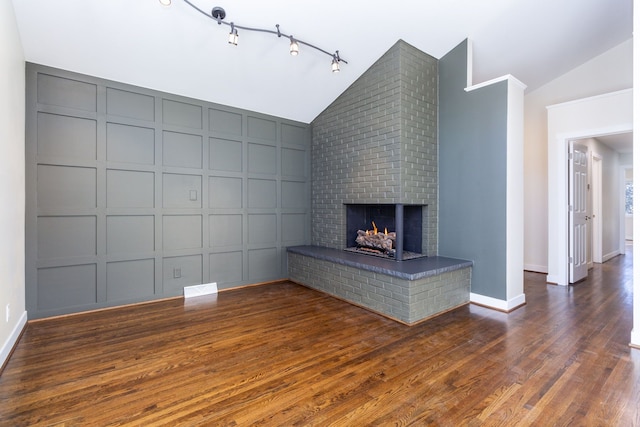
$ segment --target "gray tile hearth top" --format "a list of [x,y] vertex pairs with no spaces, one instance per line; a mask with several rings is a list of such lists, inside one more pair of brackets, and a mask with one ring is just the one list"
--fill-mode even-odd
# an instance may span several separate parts
[[434,276],[472,266],[472,261],[436,256],[403,261],[397,261],[363,255],[332,248],[306,245],[288,247],[287,251],[293,253],[353,267],[400,278],[407,280],[416,280],[427,277]]

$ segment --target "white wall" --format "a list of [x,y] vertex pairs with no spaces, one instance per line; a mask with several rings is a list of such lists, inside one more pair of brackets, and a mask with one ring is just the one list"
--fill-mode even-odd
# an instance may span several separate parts
[[621,246],[620,238],[621,214],[623,203],[621,199],[620,182],[619,178],[621,170],[618,153],[595,138],[589,138],[577,141],[588,147],[589,151],[597,154],[601,156],[602,172],[602,197],[601,201],[602,215],[602,248],[603,262],[618,254]]
[[[547,171],[549,179],[548,194],[548,270],[547,281],[561,285],[568,285],[567,257],[568,251],[567,237],[568,233],[567,207],[568,191],[567,164],[568,160],[567,145],[569,140],[573,140],[616,133],[630,132],[633,128],[633,91],[629,89],[555,105],[548,107],[548,167]],[[603,164],[603,176],[605,172]]]
[[632,75],[632,40],[630,39],[551,82],[525,95],[524,154],[525,158],[524,169],[524,202],[525,206],[524,267],[528,270],[548,273],[547,235],[548,223],[547,213],[548,211],[547,198],[548,178],[547,173],[547,106],[573,100],[629,88],[633,86]]
[[[633,182],[633,170],[632,165],[628,164],[626,157],[620,156],[620,164],[624,171],[624,183],[629,182]],[[624,215],[625,221],[625,229],[624,236],[625,240],[633,240],[633,214],[626,214],[626,211]]]
[[[0,344],[0,366],[4,363],[26,322],[25,299],[25,239],[25,164],[24,151],[25,129],[25,62],[11,0],[0,0],[0,145],[2,152],[0,156]],[[8,321],[6,321],[6,308],[8,304],[10,308]]]
[[[631,332],[630,344],[635,347],[640,348],[640,268],[634,268],[633,273],[633,328]],[[640,248],[636,247],[640,244],[640,215],[634,215],[634,241],[633,262],[635,266],[640,266]],[[640,132],[634,132],[633,137],[633,168],[640,171]],[[634,67],[633,76],[634,82],[640,82],[640,44],[636,44],[633,49],[634,56]],[[640,125],[640,95],[638,91],[634,91],[633,102],[633,118],[634,124]],[[640,7],[635,7],[633,13],[633,26],[635,34],[640,34]],[[634,177],[634,188],[640,188],[640,173],[636,173]],[[634,213],[640,206],[637,196],[634,200]]]

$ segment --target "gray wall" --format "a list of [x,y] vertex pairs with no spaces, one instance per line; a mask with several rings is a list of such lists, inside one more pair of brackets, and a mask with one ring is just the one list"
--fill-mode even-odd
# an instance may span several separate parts
[[325,110],[312,123],[312,244],[341,249],[344,245],[346,223],[344,203],[397,203],[426,205],[423,232],[423,252],[434,256],[437,251],[437,79],[437,60],[401,40],[392,47]]
[[469,92],[464,91],[467,80],[467,42],[465,41],[439,60],[439,194],[440,200],[439,227],[439,255],[466,259],[474,261],[471,288],[471,292],[499,299],[506,300],[506,169],[507,85],[505,81]]
[[217,281],[220,289],[287,277],[285,246],[310,243],[310,129],[309,125],[27,63],[26,189],[27,202],[26,269],[26,302],[30,319],[45,316],[180,295],[184,286]]

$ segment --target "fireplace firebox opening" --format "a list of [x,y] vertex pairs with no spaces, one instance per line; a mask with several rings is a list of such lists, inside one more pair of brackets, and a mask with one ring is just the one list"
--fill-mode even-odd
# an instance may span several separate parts
[[423,209],[427,206],[417,205],[387,204],[346,204],[346,245],[345,250],[363,254],[395,259],[399,261],[417,258],[425,257],[422,252],[423,242],[422,224],[423,218]]

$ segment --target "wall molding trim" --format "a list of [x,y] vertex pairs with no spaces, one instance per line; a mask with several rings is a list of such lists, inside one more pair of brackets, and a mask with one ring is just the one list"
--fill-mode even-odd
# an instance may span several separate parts
[[500,311],[506,312],[510,312],[526,304],[525,294],[523,293],[509,300],[503,300],[478,294],[472,292],[470,295],[470,301],[471,303]]
[[611,252],[603,255],[602,259],[603,263],[621,254],[619,250],[615,250]]
[[548,271],[547,266],[543,265],[529,264],[524,264],[524,270],[526,271],[538,273],[544,273],[544,274],[548,273]]
[[10,356],[18,342],[20,337],[24,331],[27,321],[27,311],[24,311],[21,316],[11,333],[3,345],[0,349],[0,373],[1,373]]

